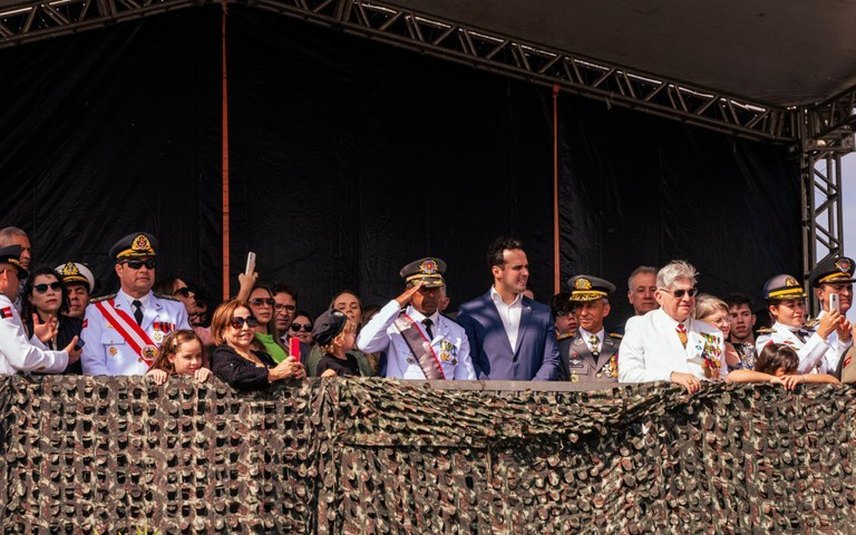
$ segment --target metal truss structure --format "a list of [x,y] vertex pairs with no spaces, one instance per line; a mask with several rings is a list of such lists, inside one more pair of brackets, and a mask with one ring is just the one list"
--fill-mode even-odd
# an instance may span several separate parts
[[[557,86],[567,92],[622,106],[747,138],[787,144],[802,152],[804,266],[806,273],[816,264],[818,254],[834,255],[842,252],[841,156],[854,150],[853,134],[856,123],[856,87],[812,107],[799,109],[783,108],[708,89],[510,37],[376,1],[355,0],[225,0],[291,16],[438,57],[547,86]],[[0,0],[0,48],[152,15],[190,6],[222,3],[215,0]]]

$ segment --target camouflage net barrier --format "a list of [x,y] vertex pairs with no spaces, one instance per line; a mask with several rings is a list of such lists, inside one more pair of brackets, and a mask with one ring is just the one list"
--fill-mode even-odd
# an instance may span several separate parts
[[628,386],[600,392],[575,392],[566,385],[538,385],[539,391],[491,390],[491,383],[471,383],[464,389],[433,383],[401,383],[377,379],[310,381],[243,396],[217,381],[200,386],[178,378],[159,388],[141,378],[13,377],[0,379],[0,522],[4,533],[135,533],[145,529],[166,533],[570,533],[853,533],[856,528],[856,407],[853,387],[803,386],[793,393],[773,386],[712,385],[689,399],[679,388],[663,384]]

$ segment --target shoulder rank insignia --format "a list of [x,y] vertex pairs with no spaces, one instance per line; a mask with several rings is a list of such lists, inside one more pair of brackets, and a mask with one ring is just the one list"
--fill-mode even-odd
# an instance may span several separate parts
[[808,319],[805,323],[803,327],[806,329],[814,329],[819,325],[820,321],[820,320],[816,318],[811,318],[813,319]]
[[619,340],[622,339],[623,339],[623,335],[618,333],[610,333],[608,334],[611,338]]
[[559,341],[567,339],[573,336],[573,334],[571,333],[569,333],[565,332],[567,333],[563,333],[557,336],[557,341]]
[[90,303],[94,303],[108,300],[113,299],[115,298],[117,294],[113,293],[114,294],[110,294],[94,298],[90,300]]
[[157,297],[159,299],[168,300],[177,302],[179,301],[177,298],[153,292],[153,295]]
[[764,327],[762,328],[761,328],[756,331],[758,335],[765,334],[771,334],[775,332],[772,328],[768,327]]

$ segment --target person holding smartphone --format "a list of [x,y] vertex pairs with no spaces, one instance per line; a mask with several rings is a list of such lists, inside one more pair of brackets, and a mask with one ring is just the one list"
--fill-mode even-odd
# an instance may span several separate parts
[[770,315],[774,322],[771,328],[759,330],[759,335],[756,341],[756,349],[759,355],[767,345],[774,343],[789,345],[797,351],[799,358],[797,373],[812,373],[833,374],[840,358],[831,351],[830,338],[841,326],[841,313],[834,311],[830,311],[814,322],[806,322],[806,306],[805,299],[807,295],[799,281],[791,275],[782,274],[771,278],[766,283],[763,291]]
[[824,357],[831,365],[830,374],[839,369],[838,363],[853,345],[854,338],[853,325],[847,320],[846,315],[852,305],[854,274],[856,267],[854,260],[847,257],[830,257],[821,261],[812,271],[809,278],[815,296],[819,301],[821,310],[817,322],[835,310],[840,314],[839,323],[835,331],[830,334],[827,340],[829,348]]

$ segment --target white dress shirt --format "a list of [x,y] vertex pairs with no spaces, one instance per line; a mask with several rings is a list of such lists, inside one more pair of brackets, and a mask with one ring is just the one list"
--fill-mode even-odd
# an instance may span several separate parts
[[502,298],[492,285],[490,291],[490,295],[496,307],[502,322],[511,347],[513,351],[517,349],[517,341],[522,310],[522,294],[518,294],[511,304],[505,304]]
[[[837,350],[837,343],[833,346],[830,341],[838,339],[833,337],[834,333],[830,334],[825,341],[817,332],[805,329],[799,329],[785,325],[776,321],[771,328],[770,332],[762,334],[756,339],[756,348],[759,356],[765,347],[770,343],[778,343],[791,346],[798,354],[799,362],[797,372],[801,374],[814,373],[835,373],[840,356],[834,356]],[[800,338],[795,331],[800,331],[804,339]]]

